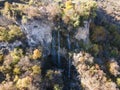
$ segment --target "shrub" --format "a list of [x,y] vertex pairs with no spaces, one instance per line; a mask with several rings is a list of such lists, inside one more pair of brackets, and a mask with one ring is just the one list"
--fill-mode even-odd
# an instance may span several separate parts
[[13,49],[15,50],[10,53],[13,59],[12,61],[12,65],[18,64],[17,63],[21,60],[19,59],[23,56],[23,52],[22,49]]
[[56,84],[62,85],[63,83],[62,79],[62,75],[60,71],[58,71],[48,70],[46,74],[46,78],[50,80],[48,81],[52,81],[55,85]]
[[98,55],[100,50],[99,49],[99,45],[95,44],[94,44],[90,51],[91,51],[91,53],[95,56],[97,56]]
[[113,48],[110,53],[111,56],[116,57],[118,56],[119,52],[117,48]]
[[70,23],[71,22],[72,24],[76,23],[74,22],[79,20],[79,16],[75,11],[74,6],[73,8],[73,4],[71,0],[65,2],[65,7],[63,11],[63,19],[65,23]]
[[18,75],[15,75],[13,82],[17,82],[19,79]]
[[0,41],[8,41],[8,36],[9,38],[8,34],[8,30],[7,32],[6,28],[2,27],[0,27]]
[[116,80],[118,86],[120,87],[120,78],[117,78],[117,82]]
[[4,55],[2,54],[0,54],[0,64],[2,62],[4,58],[3,59]]
[[11,72],[12,68],[11,66],[7,65],[5,66],[4,64],[2,67],[1,65],[0,71],[4,73],[4,74],[9,73]]
[[20,73],[20,68],[19,67],[15,67],[13,71],[14,74],[20,74],[21,72]]
[[28,75],[27,77],[20,79],[17,81],[16,86],[18,88],[21,90],[24,88],[30,87],[29,86],[31,83],[31,79]]
[[48,70],[46,76],[47,78],[52,80],[53,78],[54,71],[52,70]]
[[73,8],[73,4],[71,0],[67,1],[65,3],[65,8],[68,9],[72,9]]
[[15,25],[12,25],[8,26],[10,30],[8,33],[9,35],[9,40],[12,41],[15,39],[18,39],[22,37],[23,35],[22,31],[21,31],[20,27],[19,27]]
[[4,7],[4,14],[8,14],[9,11],[10,13],[11,5],[11,4],[7,2],[5,2]]
[[33,52],[33,59],[35,60],[41,58],[42,54],[42,53],[39,49],[35,49]]
[[116,31],[113,33],[113,41],[111,41],[112,45],[116,46],[116,47],[120,48],[120,33]]
[[117,26],[112,24],[108,24],[107,28],[106,26],[107,31],[111,34],[109,35],[110,37],[110,44],[115,47],[120,48],[120,34],[119,30]]
[[118,61],[110,61],[108,64],[109,71],[112,75],[116,76],[120,74],[119,69],[120,68],[117,62]]
[[29,6],[30,5],[34,4],[34,0],[30,0],[29,2]]
[[32,68],[33,74],[40,74],[41,72],[41,70],[40,66],[36,65],[35,64]]
[[22,16],[22,22],[21,20],[22,24],[23,24],[27,23],[28,19],[27,16]]
[[54,90],[62,90],[62,87],[57,84],[54,85]]
[[92,28],[90,29],[92,29],[90,37],[93,42],[97,43],[104,42],[106,40],[107,34],[105,30],[102,26],[96,26]]
[[21,27],[19,27],[15,25],[9,25],[8,28],[2,27],[0,27],[0,41],[5,41],[9,42],[13,41],[17,39],[22,39],[23,38],[23,34],[20,28]]

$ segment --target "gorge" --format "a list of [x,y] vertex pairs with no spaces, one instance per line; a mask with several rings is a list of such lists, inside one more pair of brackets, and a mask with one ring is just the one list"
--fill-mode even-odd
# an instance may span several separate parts
[[[116,8],[114,9],[109,9],[112,2],[118,2],[117,6],[119,6],[119,1],[107,0],[45,0],[17,0],[19,1],[6,0],[2,6],[0,3],[0,66],[0,90],[119,90],[120,88],[120,45],[119,14],[119,10],[113,4],[111,8]],[[114,15],[110,13],[108,13],[113,11]],[[106,2],[109,2],[108,6]],[[117,10],[117,16],[115,14]],[[111,19],[112,16],[115,19]]]

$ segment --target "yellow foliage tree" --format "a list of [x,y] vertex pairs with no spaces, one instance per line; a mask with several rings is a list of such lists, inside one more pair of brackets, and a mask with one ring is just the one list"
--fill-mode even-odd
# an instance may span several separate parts
[[3,14],[9,18],[11,17],[11,11],[10,13],[11,8],[11,4],[7,2],[5,2],[3,13]]
[[11,6],[11,4],[7,2],[5,2],[5,4],[4,11],[7,12],[10,10]]
[[40,66],[36,65],[35,64],[32,68],[33,72],[33,74],[40,74],[41,73],[41,69]]
[[42,52],[38,49],[35,49],[33,52],[33,59],[35,60],[41,57],[42,56]]
[[16,67],[16,69],[15,67],[13,71],[14,73],[15,74],[20,74],[20,68]]
[[18,80],[16,84],[17,88],[20,88],[18,89],[23,90],[23,88],[27,88],[31,83],[31,78],[28,76],[24,78]]
[[66,1],[65,5],[66,9],[70,9],[73,8],[73,5],[71,0],[67,1]]
[[95,16],[93,12],[95,11],[96,7],[96,2],[92,0],[69,0],[67,1],[66,1],[64,5],[65,5],[65,8],[63,8],[63,18],[62,16],[63,21],[67,24],[69,23],[74,24],[72,25],[76,27],[77,26],[82,22],[82,23],[84,22],[79,20],[81,16],[84,20],[86,20],[90,17],[91,17]]
[[117,83],[120,88],[120,78],[117,78]]

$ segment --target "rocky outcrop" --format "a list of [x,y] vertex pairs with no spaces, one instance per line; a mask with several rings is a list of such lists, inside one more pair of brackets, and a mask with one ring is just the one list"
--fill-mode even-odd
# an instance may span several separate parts
[[89,21],[84,21],[84,27],[79,27],[76,33],[75,38],[80,41],[81,40],[82,40],[86,43],[90,42],[89,41],[89,23],[90,25]]
[[20,41],[17,40],[12,43],[4,42],[0,42],[0,53],[7,54],[7,53],[15,48],[22,46],[23,46],[23,43]]
[[79,74],[79,78],[81,81],[82,87],[83,85],[84,90],[119,90],[116,88],[116,84],[109,79],[108,79],[106,75],[103,71],[104,70],[101,70],[99,65],[97,64],[95,64],[94,59],[90,54],[82,52],[81,52],[77,54],[75,53],[74,52],[73,59],[74,60],[73,63],[76,67],[77,70],[80,75]]
[[50,48],[52,40],[52,23],[51,23],[47,21],[43,22],[45,21],[39,20],[33,20],[31,21],[30,21],[25,24],[21,25],[22,31],[26,34],[27,40],[28,45],[31,47],[39,46],[43,47],[44,51],[46,54],[47,56],[50,52]]

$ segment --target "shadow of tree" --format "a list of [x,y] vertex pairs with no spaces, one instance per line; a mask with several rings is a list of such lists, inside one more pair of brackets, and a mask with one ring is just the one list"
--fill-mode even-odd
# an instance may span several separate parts
[[104,8],[98,8],[96,14],[97,12],[97,15],[94,21],[95,21],[96,24],[105,26],[107,24],[111,24],[116,25],[116,28],[117,26],[120,30],[120,20],[118,20],[114,17],[116,16],[120,16],[120,15],[116,15],[114,16],[110,14],[109,14],[104,10],[102,9]]
[[[71,66],[70,75],[71,76],[69,79],[68,74],[68,70],[69,72],[68,67],[68,62],[69,64],[68,60],[67,60],[63,57],[61,55],[61,66],[58,66],[56,62],[57,61],[53,61],[53,59],[51,55],[49,56],[44,60],[42,70],[42,77],[44,77],[45,79],[47,72],[50,70],[52,70],[54,73],[57,69],[58,72],[60,70],[62,74],[62,78],[61,78],[63,82],[63,85],[62,90],[81,90],[80,82],[81,81],[77,80],[77,77],[79,74],[76,69],[74,65]],[[46,86],[46,90],[55,90],[53,89],[54,85],[53,83],[53,85],[49,83],[49,84],[50,85]],[[51,82],[56,84],[58,83],[58,84],[62,81],[58,81],[55,83],[53,79],[53,82]],[[46,78],[47,79],[49,80],[45,83],[47,83],[50,82],[49,78]],[[54,58],[54,60],[57,60],[57,59]],[[57,79],[55,77],[52,78]]]

